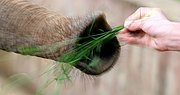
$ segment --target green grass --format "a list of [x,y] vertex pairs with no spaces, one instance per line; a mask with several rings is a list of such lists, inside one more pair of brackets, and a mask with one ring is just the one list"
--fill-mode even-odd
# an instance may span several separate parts
[[[60,63],[64,63],[69,64],[73,66],[75,66],[79,61],[83,59],[85,63],[86,62],[92,61],[90,62],[93,63],[88,65],[90,66],[94,66],[98,65],[100,57],[98,56],[97,55],[101,52],[101,48],[103,44],[105,44],[115,37],[118,31],[124,28],[122,27],[124,26],[118,26],[113,28],[112,30],[105,32],[101,29],[97,30],[101,32],[101,33],[93,35],[91,35],[91,31],[93,27],[94,24],[93,23],[88,32],[88,36],[84,37],[70,39],[64,40],[66,41],[59,42],[49,45],[41,46],[23,47],[19,47],[18,50],[21,54],[28,55],[37,55],[42,53],[46,53],[55,51],[60,48],[64,46],[70,45],[75,43],[77,45],[73,48],[67,51],[59,57],[56,60]],[[88,40],[80,44],[78,43],[75,42],[77,42],[81,40],[85,40],[90,38],[94,40]],[[94,53],[96,53],[96,55],[95,55]]]
[[[67,51],[55,60],[59,61],[57,62],[60,64],[64,63],[65,64],[70,64],[71,66],[75,66],[79,61],[83,59],[84,62],[90,62],[92,63],[88,65],[92,67],[93,67],[97,66],[100,60],[99,56],[98,55],[101,51],[101,49],[102,45],[107,43],[108,42],[116,36],[117,32],[124,28],[123,26],[119,26],[115,27],[109,31],[106,32],[101,29],[97,30],[99,31],[98,34],[91,35],[92,29],[94,27],[94,23],[93,23],[90,28],[88,32],[88,36],[84,37],[82,37],[70,39],[65,40],[61,42],[54,43],[50,45],[41,46],[25,47],[19,47],[18,50],[21,54],[30,55],[35,55],[43,53],[47,52],[46,53],[55,51],[60,48],[64,46],[65,46],[76,43],[75,44],[77,45],[75,47]],[[64,76],[68,77],[68,72],[70,72],[70,69],[64,69],[64,67],[63,67],[59,69],[62,69],[64,73],[65,74],[60,77],[60,74],[59,76],[57,76],[56,80],[60,80],[62,79],[61,77]],[[81,40],[81,41],[84,40],[86,41],[80,44],[78,43],[77,42]],[[90,38],[93,40],[85,40],[88,39]],[[96,54],[96,55],[94,54],[95,52]]]
[[[90,62],[92,63],[87,66],[94,67],[95,67],[99,64],[100,58],[98,54],[99,53],[101,52],[101,47],[105,44],[107,43],[116,36],[117,32],[124,28],[123,26],[117,26],[110,30],[111,31],[106,31],[106,32],[101,29],[97,30],[100,32],[96,32],[99,34],[95,34],[91,35],[92,30],[94,26],[95,20],[94,22],[86,32],[88,32],[88,36],[64,40],[65,41],[55,43],[48,45],[41,46],[25,47],[19,47],[18,50],[21,54],[28,55],[37,55],[42,53],[46,53],[55,51],[60,48],[65,46],[74,44],[75,42],[75,47],[67,51],[56,59],[59,62],[56,62],[59,70],[54,80],[55,81],[59,84],[61,81],[66,80],[70,80],[70,78],[69,74],[73,67],[74,66],[80,61],[82,60],[85,62]],[[41,95],[41,92],[45,87],[42,86],[49,86],[45,82],[38,90],[36,94],[37,95]],[[50,68],[46,73],[50,72],[56,68]],[[84,40],[85,42],[79,44],[78,42]],[[86,40],[88,39],[93,39],[91,40]],[[57,86],[56,88],[58,88]],[[97,54],[94,54],[95,53]]]
[[[99,62],[97,62],[98,57],[93,54],[95,50],[96,53],[100,53],[102,45],[105,44],[115,37],[117,32],[122,29],[123,29],[123,26],[118,26],[114,28],[111,31],[105,32],[98,34],[94,35],[90,35],[86,37],[82,37],[77,40],[82,40],[82,39],[84,40],[89,38],[93,38],[93,40],[87,41],[83,43],[78,45],[74,48],[68,51],[58,58],[58,62],[61,62],[71,64],[73,66],[75,65],[82,59],[86,61],[91,61],[96,63],[92,63],[94,66],[94,64]],[[99,31],[102,31],[100,28]],[[94,58],[89,58],[89,57],[93,57]],[[94,60],[91,60],[92,59]]]

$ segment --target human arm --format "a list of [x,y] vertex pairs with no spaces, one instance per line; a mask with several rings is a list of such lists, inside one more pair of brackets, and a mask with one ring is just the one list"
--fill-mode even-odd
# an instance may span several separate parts
[[154,48],[161,51],[179,51],[180,49],[180,31],[179,33],[180,27],[180,23],[176,22],[171,22],[173,21],[168,20],[159,8],[150,8],[142,7],[144,8],[139,8],[136,12],[126,19],[125,23],[125,27],[122,31],[121,30],[117,36],[117,38],[120,40],[118,41],[123,41],[128,43],[131,44],[135,44],[150,47]]

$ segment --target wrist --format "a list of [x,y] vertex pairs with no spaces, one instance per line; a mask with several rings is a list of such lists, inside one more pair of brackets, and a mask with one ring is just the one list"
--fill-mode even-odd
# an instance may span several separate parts
[[169,34],[168,33],[167,37],[168,38],[166,44],[168,50],[171,51],[180,51],[180,23],[178,22],[170,22],[170,25],[166,27],[169,27],[171,29],[168,30]]

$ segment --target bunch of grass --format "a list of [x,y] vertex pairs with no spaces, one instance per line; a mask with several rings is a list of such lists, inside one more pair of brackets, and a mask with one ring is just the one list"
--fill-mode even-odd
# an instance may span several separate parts
[[[118,31],[119,31],[124,28],[122,27],[124,26],[119,26],[115,27],[111,30],[106,32],[101,29],[97,30],[100,31],[101,31],[101,33],[92,35],[91,34],[90,32],[91,32],[93,25],[92,25],[90,30],[89,29],[89,33],[88,36],[84,37],[81,37],[77,39],[77,42],[84,40],[86,41],[80,44],[78,43],[76,43],[76,46],[72,49],[68,51],[59,57],[58,60],[60,62],[67,63],[73,66],[77,64],[80,60],[83,60],[85,62],[89,62],[89,61],[92,63],[88,65],[92,67],[95,66],[99,63],[99,59],[100,59],[98,55],[101,51],[101,47],[115,37]],[[89,39],[90,38],[93,40],[87,40],[85,39]],[[96,55],[93,54],[96,53]]]
[[[70,80],[70,78],[69,74],[71,71],[73,67],[71,66],[74,66],[80,62],[82,60],[84,61],[82,62],[92,63],[87,66],[93,67],[97,66],[100,62],[100,57],[101,47],[105,44],[112,40],[116,36],[117,32],[124,28],[123,26],[117,26],[113,28],[109,31],[105,31],[101,29],[97,30],[100,31],[96,34],[91,34],[92,30],[93,26],[94,28],[94,22],[87,31],[84,32],[88,32],[88,36],[86,36],[70,39],[60,42],[55,43],[47,46],[42,46],[24,47],[19,47],[18,50],[21,53],[27,55],[35,55],[40,54],[46,52],[52,52],[52,50],[56,51],[58,48],[75,43],[75,47],[67,51],[55,60],[59,61],[57,62],[56,62],[59,69],[57,75],[54,80],[58,82],[58,83],[62,81],[67,79]],[[40,88],[40,93],[38,89],[37,94],[38,95],[40,95],[41,91],[44,87]],[[45,73],[49,72],[55,68],[51,68]],[[82,43],[78,43],[81,42],[82,40]],[[47,84],[49,84],[48,81]],[[90,39],[92,40],[89,40]],[[62,64],[63,63],[65,64]]]
[[[112,39],[116,37],[117,32],[124,28],[123,26],[117,26],[113,28],[109,31],[105,31],[101,29],[97,30],[100,32],[97,34],[95,34],[91,35],[92,29],[94,27],[94,23],[93,23],[90,28],[89,31],[84,31],[87,32],[88,32],[88,36],[82,37],[77,38],[75,42],[76,46],[73,48],[69,50],[59,57],[57,60],[60,63],[64,63],[73,66],[77,65],[79,62],[83,60],[83,62],[92,63],[87,65],[91,67],[93,67],[92,68],[97,66],[100,62],[100,57],[101,47],[105,44],[112,40]],[[68,75],[70,72],[72,68],[73,67],[67,66],[62,65],[61,68],[61,74],[58,74],[57,78],[56,76],[56,80],[70,79]],[[83,43],[78,43],[81,41],[83,41]],[[92,40],[89,40],[90,39]]]
[[[90,62],[89,66],[93,67],[97,65],[98,65],[100,59],[98,55],[101,51],[101,47],[105,44],[107,43],[116,36],[117,32],[124,28],[122,27],[124,26],[117,26],[113,28],[109,31],[105,32],[105,31],[101,29],[97,30],[100,32],[97,34],[95,34],[91,35],[92,29],[94,25],[94,22],[88,30],[84,32],[88,32],[88,36],[76,38],[70,39],[68,39],[64,41],[55,43],[50,45],[45,46],[41,46],[23,47],[19,47],[18,50],[21,54],[28,55],[39,55],[37,54],[52,52],[56,50],[61,47],[71,44],[75,43],[76,46],[73,46],[75,47],[69,50],[56,59],[59,63],[64,63],[69,64],[73,66],[75,66],[81,60],[88,63]],[[83,41],[83,43],[78,43],[81,41]],[[92,40],[89,40],[90,39]]]
[[[92,29],[94,26],[95,20],[94,22],[90,27],[90,29],[87,29],[89,30],[84,32],[88,32],[88,36],[75,38],[65,40],[65,41],[55,43],[50,45],[45,46],[41,46],[23,47],[19,47],[18,50],[21,54],[28,55],[35,55],[47,52],[52,52],[54,49],[54,51],[61,47],[71,44],[75,43],[76,46],[73,46],[75,47],[69,50],[56,59],[59,63],[71,64],[69,65],[74,66],[79,63],[82,59],[85,62],[89,63],[90,62],[89,66],[93,67],[97,66],[100,60],[99,55],[101,51],[101,47],[105,44],[107,43],[116,36],[117,32],[124,28],[123,26],[117,26],[113,28],[109,31],[105,31],[101,29],[97,30],[100,32],[97,34],[91,34],[92,30]],[[83,41],[83,43],[78,43],[81,41]],[[89,40],[90,39],[92,40]]]

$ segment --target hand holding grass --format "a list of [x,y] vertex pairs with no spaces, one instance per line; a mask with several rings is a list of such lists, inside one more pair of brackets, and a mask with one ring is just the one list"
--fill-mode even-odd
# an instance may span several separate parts
[[180,49],[180,33],[179,31],[180,27],[180,23],[172,22],[167,19],[161,11],[160,9],[156,8],[139,8],[137,11],[128,18],[126,19],[125,24],[125,28],[118,33],[117,38],[120,40],[118,41],[123,41],[128,43],[131,44],[136,44],[151,47],[161,51],[174,50],[179,51]]

